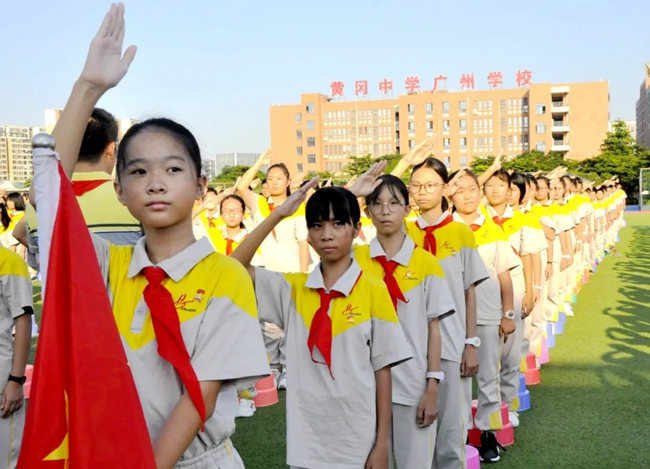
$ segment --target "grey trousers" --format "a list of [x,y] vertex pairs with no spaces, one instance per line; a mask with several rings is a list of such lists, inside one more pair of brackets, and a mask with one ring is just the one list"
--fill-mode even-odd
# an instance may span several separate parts
[[499,385],[499,366],[503,341],[499,334],[499,326],[477,325],[477,335],[481,341],[481,345],[478,350],[480,367],[476,376],[478,387],[478,406],[474,421],[475,427],[482,431],[502,429],[501,408],[501,395]]

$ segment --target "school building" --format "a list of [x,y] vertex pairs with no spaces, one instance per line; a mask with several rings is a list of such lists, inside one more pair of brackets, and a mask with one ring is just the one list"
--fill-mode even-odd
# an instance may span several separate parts
[[0,126],[0,182],[5,181],[10,181],[14,183],[22,184],[33,176],[32,161],[32,154],[31,137],[46,130],[40,127],[9,126]]
[[650,149],[650,65],[647,71],[648,77],[644,79],[640,87],[640,97],[636,104],[636,140],[637,144],[642,145],[649,149]]
[[554,84],[531,84],[520,88],[452,91],[414,91],[394,97],[385,94],[381,99],[365,99],[365,95],[353,100],[343,100],[340,92],[336,99],[319,93],[301,94],[300,104],[276,105],[270,107],[271,144],[280,160],[287,164],[291,172],[341,171],[351,156],[371,154],[376,157],[386,154],[403,154],[430,135],[437,134],[433,153],[452,169],[468,166],[473,158],[494,155],[501,151],[510,158],[530,150],[558,152],[571,159],[584,159],[597,154],[608,129],[609,117],[609,82]]

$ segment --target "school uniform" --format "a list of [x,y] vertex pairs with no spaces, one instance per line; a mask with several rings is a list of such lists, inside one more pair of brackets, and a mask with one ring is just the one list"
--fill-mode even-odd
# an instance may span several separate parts
[[445,380],[438,385],[438,429],[433,468],[446,469],[464,468],[466,460],[465,443],[471,419],[471,378],[462,378],[460,370],[466,337],[466,314],[465,291],[473,285],[478,285],[489,276],[478,251],[473,232],[467,225],[454,220],[450,213],[446,212],[437,220],[429,225],[421,215],[416,221],[406,223],[406,231],[416,244],[434,254],[443,270],[454,301],[455,313],[441,318],[440,327],[442,347],[441,369],[445,374]]
[[320,265],[310,273],[283,274],[256,267],[255,288],[260,310],[260,319],[277,324],[285,331],[287,352],[287,465],[294,467],[312,469],[363,469],[375,442],[376,428],[376,389],[375,372],[388,366],[396,365],[412,357],[411,349],[406,340],[385,284],[381,279],[362,271],[358,263],[352,258],[350,266],[328,292],[325,287]]
[[[24,314],[32,312],[33,304],[32,286],[27,266],[19,255],[3,247],[0,247],[0,376],[3,381],[2,392],[7,383],[6,379],[11,373],[13,366],[14,347],[13,332],[15,319]],[[7,418],[0,419],[0,458],[8,468],[15,468],[18,460],[25,421],[25,405]]]
[[[514,333],[509,336],[502,349],[500,375],[500,383],[501,399],[508,404],[510,411],[515,412],[519,409],[518,389],[525,330],[525,322],[522,316],[522,306],[524,297],[526,293],[526,286],[523,269],[523,265],[520,261],[517,266],[510,271],[513,285],[515,320],[516,329]],[[500,226],[510,243],[513,251],[518,257],[535,254],[543,250],[545,246],[541,244],[538,234],[532,228],[529,218],[521,212],[514,210],[508,205],[502,216],[498,216],[493,207],[489,205],[486,208],[491,219]]]
[[[557,226],[557,244],[554,244],[554,274],[549,285],[549,292],[548,297],[550,301],[554,306],[557,312],[564,312],[566,295],[569,275],[568,268],[563,271],[560,270],[563,255],[561,244],[559,237],[560,233],[571,231],[575,225],[570,209],[565,205],[561,205],[554,202],[550,205],[550,209]],[[557,317],[552,319],[556,321]]]
[[[476,287],[477,317],[477,334],[481,340],[479,351],[480,368],[477,375],[478,391],[478,407],[473,424],[482,431],[494,431],[502,429],[503,423],[501,417],[501,393],[499,387],[499,365],[502,353],[503,339],[498,335],[503,313],[500,284],[497,275],[513,270],[521,264],[521,260],[514,252],[504,232],[496,223],[480,212],[478,218],[469,225],[474,232],[479,253],[489,274],[489,278]],[[453,216],[455,220],[465,223],[456,212]]]
[[[209,241],[203,237],[179,253],[157,265],[168,277],[161,283],[172,295],[179,318],[182,335],[198,381],[222,381],[214,414],[207,417],[204,428],[192,441],[175,468],[196,469],[239,469],[245,467],[229,439],[235,429],[235,419],[239,408],[237,390],[247,388],[270,373],[258,322],[254,293],[248,273],[237,261],[215,252]],[[93,235],[93,241],[110,298],[117,326],[135,382],[152,442],[156,441],[167,420],[184,393],[184,385],[174,367],[159,355],[151,314],[142,294],[148,283],[145,268],[154,266],[146,254],[144,237],[133,247],[117,247]]]
[[360,221],[361,227],[359,231],[359,235],[355,238],[353,244],[356,246],[368,245],[376,236],[376,229],[371,219],[362,212],[361,214]]
[[400,324],[410,346],[413,359],[392,368],[393,430],[393,451],[398,468],[421,469],[431,469],[436,438],[436,422],[426,428],[419,427],[416,420],[418,407],[427,387],[426,375],[429,370],[428,361],[429,336],[428,325],[430,321],[450,316],[456,308],[442,268],[431,254],[416,246],[410,237],[406,236],[401,249],[389,260],[376,237],[366,246],[357,246],[354,251],[356,259],[363,271],[384,279],[392,300],[396,306]]

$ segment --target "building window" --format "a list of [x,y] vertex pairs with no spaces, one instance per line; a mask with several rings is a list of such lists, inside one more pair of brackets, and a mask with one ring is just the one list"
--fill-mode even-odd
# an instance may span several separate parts
[[501,132],[505,132],[506,130],[506,118],[501,118],[500,121]]
[[443,130],[445,131],[449,131],[450,127],[450,121],[448,120],[443,120]]
[[536,107],[536,114],[539,115],[544,115],[546,111],[546,106],[543,104],[537,104]]
[[546,133],[546,124],[542,123],[538,123],[536,126],[536,133],[538,134],[542,134]]
[[307,130],[315,130],[315,121],[313,120],[308,120],[306,126]]
[[522,109],[524,113],[528,112],[528,108],[529,102],[527,97],[524,97],[522,101],[523,106],[523,109]]
[[310,147],[315,147],[316,143],[316,141],[315,137],[308,137],[307,142],[307,146]]
[[462,168],[467,167],[468,163],[468,160],[467,156],[461,156],[460,159],[460,165]]
[[303,173],[303,164],[301,163],[297,163],[297,172],[299,173]]
[[460,127],[460,130],[466,130],[467,126],[467,120],[465,119],[460,119],[459,123]]
[[407,109],[408,107],[408,113],[409,115],[413,115],[415,112],[415,104],[408,104]]
[[521,136],[521,140],[524,145],[528,145],[529,141],[529,136],[526,134],[525,134]]
[[444,102],[443,101],[442,106],[443,113],[448,113],[450,109],[450,106],[449,102]]
[[301,146],[297,146],[296,149],[296,155],[298,156],[302,156],[303,154],[303,147]]
[[528,116],[524,116],[523,119],[523,127],[524,129],[528,129],[529,124],[529,120]]
[[460,140],[460,147],[462,148],[466,148],[467,146],[467,138],[465,137],[461,137]]
[[503,135],[500,139],[501,148],[504,149],[505,149],[506,145],[506,137],[504,136]]
[[316,162],[316,155],[314,154],[308,154],[308,163],[311,164],[315,164]]
[[415,122],[409,122],[408,124],[408,128],[409,132],[414,132],[415,130]]
[[296,121],[296,123],[301,123],[302,121],[302,114],[300,113],[296,113],[295,117]]
[[546,142],[542,141],[536,143],[536,150],[543,152],[546,152]]
[[450,138],[444,138],[443,141],[443,145],[444,149],[449,149],[450,147]]
[[467,103],[466,101],[462,101],[460,102],[459,103],[459,112],[463,113],[466,112]]
[[414,148],[415,146],[415,140],[409,140],[408,143],[410,149]]
[[451,165],[450,158],[451,157],[448,156],[444,157],[444,163],[447,168],[449,168]]
[[296,132],[296,136],[297,140],[301,140],[302,138],[302,130],[297,130]]
[[310,103],[306,105],[306,109],[307,113],[314,113],[315,109],[315,107],[313,103]]
[[426,125],[426,129],[429,130],[433,130],[433,121],[427,121]]
[[427,114],[431,114],[433,111],[433,103],[426,103],[426,110]]

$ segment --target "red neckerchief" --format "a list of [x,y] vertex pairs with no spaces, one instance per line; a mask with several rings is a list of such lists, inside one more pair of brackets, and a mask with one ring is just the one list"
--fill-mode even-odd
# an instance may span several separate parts
[[92,190],[110,181],[110,179],[102,179],[100,180],[86,180],[72,181],[72,186],[75,196],[79,197]]
[[475,232],[479,229],[480,229],[482,225],[476,224],[470,224],[469,227],[473,230],[471,231]]
[[496,215],[491,219],[503,230],[503,224],[512,218],[502,218]]
[[405,303],[409,302],[405,298],[394,275],[394,272],[399,265],[396,261],[386,259],[388,258],[385,255],[374,258],[382,267],[385,274],[383,279],[386,285],[395,309],[397,312],[397,301],[398,299]]
[[435,256],[437,253],[437,244],[436,239],[433,232],[453,222],[453,218],[450,213],[443,221],[436,225],[428,226],[424,228],[420,227],[418,221],[416,221],[417,227],[425,231],[424,244],[423,248],[427,251],[431,253]]
[[232,254],[233,250],[233,246],[234,240],[229,238],[227,238],[226,241],[226,248],[225,252],[227,256],[230,256]]

